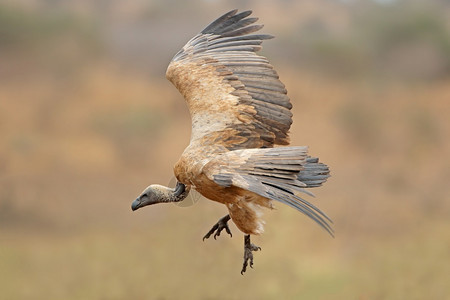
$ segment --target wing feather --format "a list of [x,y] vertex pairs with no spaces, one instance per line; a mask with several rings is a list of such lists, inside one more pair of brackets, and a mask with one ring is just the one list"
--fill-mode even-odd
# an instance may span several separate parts
[[329,169],[325,164],[319,163],[317,158],[307,157],[307,147],[281,147],[272,149],[245,149],[228,152],[211,160],[202,170],[211,180],[223,187],[235,186],[252,192],[266,198],[286,204],[300,211],[316,222],[320,226],[333,235],[333,230],[331,226],[332,220],[315,205],[299,196],[297,192],[301,192],[313,196],[313,194],[305,189],[315,187],[324,183],[329,176]]
[[[227,20],[234,16],[235,16],[238,10],[236,9],[226,13],[214,21],[205,28],[201,33],[207,33],[214,32],[214,30],[218,30],[222,27],[223,27]],[[241,15],[243,14],[242,12]]]
[[261,48],[262,41],[273,38],[273,36],[265,34],[252,34],[264,26],[254,24],[259,18],[249,17],[252,12],[246,11],[239,13],[234,9],[220,17],[191,39],[173,58],[168,68],[166,76],[179,90],[185,98],[192,118],[192,133],[191,140],[203,140],[214,139],[214,143],[221,144],[229,150],[245,148],[272,147],[276,144],[285,145],[289,143],[288,132],[292,122],[291,104],[284,85],[279,79],[278,75],[265,57],[256,54]]

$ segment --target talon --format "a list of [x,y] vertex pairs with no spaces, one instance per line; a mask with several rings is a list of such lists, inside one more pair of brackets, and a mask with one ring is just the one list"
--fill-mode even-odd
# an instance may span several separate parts
[[213,236],[216,241],[218,235],[219,237],[221,232],[224,228],[228,234],[232,237],[232,235],[227,223],[230,219],[230,216],[228,215],[224,216],[226,217],[221,218],[203,238],[203,242],[206,238],[207,240],[214,232],[214,236]]
[[244,238],[244,259],[243,266],[241,271],[241,275],[243,275],[246,271],[248,264],[252,269],[253,267],[253,253],[251,252],[261,250],[261,247],[259,247],[255,245],[250,242],[250,235],[246,235]]

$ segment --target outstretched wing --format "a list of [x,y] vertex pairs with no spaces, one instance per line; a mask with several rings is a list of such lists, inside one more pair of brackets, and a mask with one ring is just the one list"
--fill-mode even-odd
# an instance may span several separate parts
[[275,144],[284,145],[289,144],[288,132],[292,121],[291,104],[284,86],[277,74],[266,58],[256,54],[263,40],[273,38],[269,35],[251,34],[262,28],[262,25],[251,25],[259,19],[248,17],[253,12],[247,11],[238,14],[236,9],[225,14],[213,22],[188,42],[173,58],[167,70],[166,77],[174,84],[184,97],[188,105],[192,121],[192,131],[191,140],[201,140],[202,144],[220,144],[230,150],[247,148],[271,147]]

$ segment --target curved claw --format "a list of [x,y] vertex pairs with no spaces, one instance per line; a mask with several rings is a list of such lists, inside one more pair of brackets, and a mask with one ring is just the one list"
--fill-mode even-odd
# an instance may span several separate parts
[[250,242],[250,235],[246,235],[244,238],[244,259],[243,266],[241,271],[241,275],[243,275],[246,271],[248,264],[252,269],[253,267],[253,251],[258,251],[262,248],[255,245]]
[[224,228],[228,234],[232,237],[232,234],[228,226],[228,223],[226,223],[230,220],[230,216],[228,215],[224,216],[226,217],[221,218],[203,238],[203,242],[206,238],[207,240],[214,232],[214,236],[215,241],[218,235],[219,237],[221,232]]

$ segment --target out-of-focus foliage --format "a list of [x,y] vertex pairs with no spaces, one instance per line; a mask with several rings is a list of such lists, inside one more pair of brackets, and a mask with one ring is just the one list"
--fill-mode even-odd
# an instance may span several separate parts
[[[389,5],[361,4],[353,10],[349,11],[348,27],[344,32],[335,30],[334,25],[325,19],[314,18],[300,25],[296,33],[290,33],[285,42],[293,44],[288,46],[289,58],[299,61],[313,69],[319,68],[326,73],[330,72],[339,76],[376,76],[392,78],[415,79],[433,79],[450,75],[450,30],[448,20],[448,13],[444,6],[432,1],[412,4],[407,1],[399,1]],[[303,49],[298,52],[292,52],[297,49]]]

